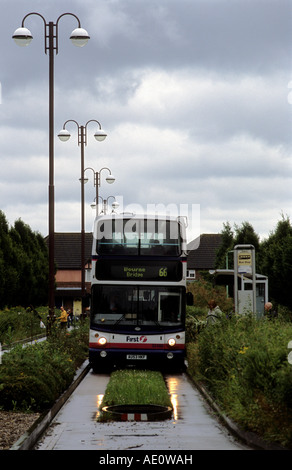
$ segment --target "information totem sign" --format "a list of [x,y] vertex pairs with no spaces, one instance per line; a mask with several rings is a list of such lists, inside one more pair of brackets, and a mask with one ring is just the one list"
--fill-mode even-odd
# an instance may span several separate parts
[[252,251],[250,250],[238,250],[237,255],[238,274],[252,274]]
[[[247,304],[248,299],[249,301],[252,312],[256,313],[256,280],[255,257],[255,249],[253,245],[247,245],[236,245],[234,249],[234,298],[235,312],[238,313],[242,312],[242,305],[240,306],[243,302],[246,304],[246,309],[248,309]],[[238,289],[238,279],[240,275],[244,276],[245,275],[252,278],[252,291],[244,292],[243,287],[243,282],[241,282],[241,290]]]

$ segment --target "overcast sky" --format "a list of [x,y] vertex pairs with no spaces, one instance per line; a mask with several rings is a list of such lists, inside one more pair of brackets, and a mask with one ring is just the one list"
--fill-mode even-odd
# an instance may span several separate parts
[[[68,37],[77,26],[75,17],[63,16],[59,23],[59,52],[55,59],[55,232],[80,231],[80,149],[77,138],[77,127],[73,122],[66,125],[72,136],[65,144],[56,137],[66,120],[73,119],[83,126],[88,120],[98,120],[109,135],[104,142],[98,142],[93,138],[96,128],[94,122],[88,125],[84,167],[92,167],[96,172],[107,166],[116,178],[114,185],[106,184],[107,169],[101,172],[100,195],[104,198],[115,196],[123,210],[165,210],[174,214],[189,215],[188,241],[203,233],[220,233],[225,222],[240,225],[245,221],[250,222],[262,240],[274,230],[282,215],[292,217],[292,197],[291,113],[292,107],[292,31],[291,0],[117,0],[1,0],[0,78],[2,91],[0,110],[0,207],[11,225],[19,218],[44,235],[48,235],[48,108],[49,58],[44,52],[44,24],[40,17],[33,15],[26,18],[25,25],[32,33],[34,39],[28,47],[18,47],[12,39],[12,34],[21,24],[23,17],[30,12],[39,12],[49,22],[68,12],[76,14],[91,38],[85,48],[74,47]],[[86,230],[91,231],[95,213],[90,206],[96,194],[90,169],[86,174],[90,181],[85,185],[86,205]]]

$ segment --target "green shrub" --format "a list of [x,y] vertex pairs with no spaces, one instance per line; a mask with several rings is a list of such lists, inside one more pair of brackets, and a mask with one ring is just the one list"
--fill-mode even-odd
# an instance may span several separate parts
[[61,331],[52,336],[46,341],[27,346],[24,348],[20,345],[15,347],[8,353],[4,354],[0,371],[0,407],[6,410],[10,410],[14,409],[23,410],[29,409],[35,411],[42,411],[50,407],[60,395],[69,386],[73,379],[77,367],[84,361],[88,354],[88,325],[87,323],[75,329],[71,332]]
[[245,316],[235,316],[230,319],[223,318],[218,322],[203,329],[198,336],[195,349],[192,345],[187,345],[188,357],[188,363],[192,362],[190,373],[204,382],[216,400],[229,416],[245,428],[259,433],[270,440],[276,440],[285,445],[292,446],[292,367],[287,358],[288,352],[287,346],[292,337],[292,324],[278,319],[271,321],[266,319],[258,320],[251,315]]
[[193,293],[193,299],[194,305],[198,308],[202,309],[206,309],[206,314],[208,309],[208,302],[213,298],[222,311],[229,313],[233,308],[233,299],[226,296],[226,290],[224,286],[213,286],[211,282],[209,282],[202,277],[197,281],[188,283],[187,287],[187,291]]
[[192,342],[196,341],[197,337],[200,332],[206,325],[206,321],[204,320],[198,320],[195,318],[191,316],[187,316],[186,319],[186,342]]
[[24,409],[27,404],[32,404],[32,408],[36,410],[41,410],[49,407],[69,384],[72,381],[75,371],[72,361],[66,352],[62,354],[58,351],[54,350],[49,343],[46,342],[22,348],[21,346],[14,348],[11,352],[4,355],[2,365],[0,371],[0,404],[5,409],[10,409],[17,404],[17,408]]
[[201,330],[205,327],[206,323],[206,316],[207,312],[206,308],[197,307],[193,306],[186,306],[186,342],[188,343],[196,341],[198,335]]
[[26,309],[22,307],[16,307],[0,311],[0,343],[9,345],[13,342],[43,333],[45,331],[40,326],[40,317],[43,318],[43,322],[45,322],[47,312],[47,308],[42,308],[38,309],[37,314],[30,308]]
[[71,330],[61,330],[58,324],[53,328],[51,336],[48,337],[48,341],[52,346],[55,351],[57,350],[61,353],[66,352],[69,356],[73,362],[75,368],[79,367],[83,362],[88,355],[88,344],[89,326],[88,321],[83,322],[85,323],[80,323],[78,327]]

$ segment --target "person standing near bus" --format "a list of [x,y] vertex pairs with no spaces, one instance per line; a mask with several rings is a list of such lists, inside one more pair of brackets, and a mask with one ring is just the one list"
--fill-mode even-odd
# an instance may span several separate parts
[[61,329],[66,329],[67,325],[67,321],[68,315],[66,311],[62,305],[60,309],[61,311],[61,316],[57,318],[61,321],[60,322]]
[[207,314],[207,324],[212,324],[222,317],[222,312],[216,302],[213,299],[208,302],[208,304],[209,310]]

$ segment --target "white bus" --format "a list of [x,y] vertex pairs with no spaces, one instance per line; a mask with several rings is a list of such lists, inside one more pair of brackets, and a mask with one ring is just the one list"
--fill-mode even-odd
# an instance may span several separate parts
[[115,366],[169,367],[174,368],[183,367],[185,354],[186,261],[186,226],[185,219],[165,216],[141,216],[125,214],[119,215],[114,214],[96,217],[93,236],[91,301],[89,350],[89,362],[94,370],[99,371]]

